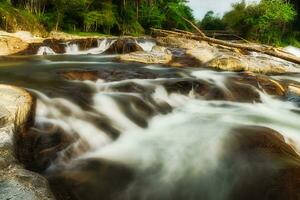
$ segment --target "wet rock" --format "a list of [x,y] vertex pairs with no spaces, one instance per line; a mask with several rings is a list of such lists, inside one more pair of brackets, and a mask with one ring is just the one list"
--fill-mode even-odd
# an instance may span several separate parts
[[123,39],[119,39],[112,44],[104,53],[109,54],[122,54],[134,52],[141,51],[143,51],[142,47],[139,46],[135,40],[127,38],[121,38]]
[[266,93],[270,95],[279,96],[279,97],[282,96],[286,95],[287,91],[287,86],[284,82],[275,80],[270,77],[262,75],[257,75],[249,73],[241,73],[240,76],[234,77],[229,79],[232,81],[239,83],[247,84],[256,88],[256,89]]
[[211,83],[207,81],[199,80],[179,80],[177,81],[168,81],[163,84],[166,89],[169,93],[177,93],[185,95],[192,95],[197,98],[208,100],[223,100],[241,102],[260,102],[260,98],[259,94],[256,89],[249,85],[228,80],[224,83],[224,87]]
[[49,127],[44,127],[44,129],[41,129],[34,127],[27,131],[26,137],[22,137],[22,140],[18,142],[19,158],[27,169],[37,172],[42,172],[48,168],[53,161],[57,158],[57,154],[61,151],[67,148],[68,146],[76,141],[75,137],[71,137],[70,135],[60,128],[54,125],[48,124]]
[[4,85],[0,85],[0,120],[1,118],[0,134],[0,199],[10,199],[17,200],[21,199],[44,200],[49,200],[54,199],[47,183],[46,179],[37,174],[24,169],[17,159],[21,153],[18,148],[18,145],[21,138],[26,137],[26,133],[28,129],[33,123],[35,100],[25,91],[16,87]]
[[88,80],[95,81],[99,79],[101,79],[108,82],[115,81],[119,81],[129,79],[154,79],[158,77],[158,75],[148,71],[141,70],[137,68],[136,70],[132,70],[110,69],[102,69],[97,71],[95,70],[81,70],[61,71],[57,73],[62,76],[62,78],[69,80],[77,80],[81,81]]
[[94,70],[92,71],[76,70],[72,70],[74,71],[68,71],[58,72],[58,74],[62,76],[64,79],[69,80],[75,80],[84,81],[86,80],[95,81],[100,78],[99,77],[98,72]]
[[122,199],[121,193],[126,189],[128,185],[132,180],[134,176],[133,170],[127,167],[120,164],[109,161],[103,160],[97,159],[99,160],[86,159],[88,160],[80,161],[71,168],[67,168],[61,172],[50,174],[48,178],[52,189],[54,193],[57,200],[73,199],[82,200],[92,200],[100,198],[107,200]]
[[300,96],[300,85],[296,85],[292,84],[288,86],[288,91],[293,94],[297,96]]
[[293,102],[300,106],[300,85],[291,84],[288,86],[287,97],[290,102]]
[[224,147],[225,149],[229,150],[224,157],[225,168],[232,170],[237,176],[233,175],[235,178],[233,182],[232,189],[229,195],[229,199],[237,200],[240,199],[250,200],[255,199],[264,199],[269,200],[278,199],[285,199],[290,200],[299,199],[300,193],[298,189],[300,185],[300,157],[289,144],[286,143],[282,135],[272,129],[252,126],[242,127],[234,128],[231,135],[228,137],[228,141]]

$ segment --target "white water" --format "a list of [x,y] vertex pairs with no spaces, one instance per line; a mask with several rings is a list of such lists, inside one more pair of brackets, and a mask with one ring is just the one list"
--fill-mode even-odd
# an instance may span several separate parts
[[156,44],[156,42],[148,40],[144,40],[146,41],[136,41],[137,44],[142,47],[143,50],[147,52],[150,52],[152,49]]
[[43,46],[39,48],[37,54],[38,55],[55,55],[56,54],[51,48],[46,46]]
[[98,40],[97,43],[97,47],[93,48],[83,51],[79,50],[79,48],[78,44],[72,43],[67,43],[66,46],[66,50],[65,48],[66,53],[65,54],[75,55],[86,54],[100,54],[107,50],[115,41],[116,40],[110,40],[104,39],[102,40]]
[[[97,47],[86,50],[80,50],[79,45],[75,43],[70,42],[66,43],[65,52],[65,54],[70,55],[79,55],[90,54],[94,55],[101,54],[107,50],[116,40],[112,40],[104,39],[100,40],[100,38],[97,42]],[[149,52],[153,49],[152,48],[157,44],[155,42],[151,41],[147,41],[137,42],[136,40],[136,43],[142,47],[144,51]],[[46,46],[41,46],[43,47],[40,47],[37,53],[37,55],[54,55],[56,54],[51,48]]]
[[[188,95],[176,93],[168,93],[162,84],[169,79],[144,80],[136,79],[108,83],[101,80],[94,82],[86,81],[82,83],[90,86],[94,92],[92,107],[111,121],[111,125],[122,132],[120,137],[115,141],[103,131],[93,125],[88,119],[88,115],[97,115],[93,112],[87,112],[68,100],[59,98],[51,99],[36,91],[38,95],[37,118],[37,123],[53,123],[71,134],[75,132],[88,144],[90,150],[83,152],[76,148],[80,142],[73,144],[75,155],[74,160],[97,159],[103,159],[131,167],[139,174],[122,195],[122,199],[143,199],[147,200],[154,199],[174,199],[172,195],[179,191],[188,199],[225,200],[234,186],[236,180],[243,174],[245,169],[250,176],[255,176],[256,172],[251,170],[253,166],[262,165],[269,170],[277,170],[280,166],[267,160],[263,162],[258,163],[238,157],[231,161],[232,165],[229,169],[224,158],[228,153],[224,147],[231,138],[232,128],[244,126],[261,126],[273,129],[283,135],[286,143],[291,144],[300,155],[300,133],[299,114],[300,108],[291,103],[280,100],[259,91],[262,103],[244,103],[224,101],[208,101],[201,99],[196,99],[192,89]],[[147,119],[133,103],[138,99],[146,105],[155,108],[154,104],[147,101],[151,99],[158,104],[166,103],[173,107],[173,111],[165,115],[157,114]],[[199,79],[208,81],[218,87],[226,89],[224,82],[232,73],[226,73],[207,71],[195,71],[190,74]],[[130,83],[137,84],[152,92],[148,98],[144,98],[138,93],[126,93],[118,92],[115,88]],[[125,99],[127,109],[148,121],[148,125],[145,129],[137,125],[122,108],[117,98]],[[51,168],[55,168],[57,164],[72,165],[72,162],[63,163],[64,152],[63,150]]]
[[[244,103],[221,101],[210,101],[195,99],[192,90],[187,96],[176,93],[169,94],[160,83],[167,79],[149,80],[141,80],[137,79],[108,83],[106,83],[101,80],[95,83],[87,81],[83,82],[91,87],[95,92],[93,100],[93,107],[99,112],[103,114],[110,119],[115,127],[122,131],[124,138],[128,135],[139,135],[139,137],[151,140],[151,133],[159,132],[158,127],[165,127],[162,129],[170,129],[161,132],[171,133],[175,124],[180,123],[183,128],[189,130],[191,124],[183,125],[190,119],[197,119],[192,127],[197,127],[204,131],[213,132],[220,132],[220,124],[223,124],[222,129],[227,130],[234,125],[257,125],[272,128],[285,136],[287,142],[293,141],[296,145],[297,150],[300,154],[300,136],[298,132],[300,125],[298,122],[299,116],[295,111],[300,111],[298,107],[291,103],[279,100],[260,92],[262,103]],[[134,82],[146,88],[155,88],[151,96],[155,102],[160,103],[165,102],[172,106],[175,110],[171,113],[167,115],[157,115],[149,121],[149,127],[146,129],[142,129],[127,117],[118,104],[115,97],[121,97],[128,98],[128,106],[133,98],[142,100],[139,94],[131,93],[121,93],[113,90],[114,86],[120,85],[130,82]],[[62,121],[69,130],[76,127],[74,130],[79,130],[77,126],[86,127],[89,122],[84,118],[89,114],[74,104],[65,99],[50,99],[39,93],[37,120],[40,118],[44,119],[51,116]],[[191,74],[205,80],[213,80],[217,86],[226,89],[222,83],[225,79],[221,72],[219,77],[216,72],[198,71]],[[84,137],[85,132],[83,127],[79,134],[83,136],[88,142],[92,144],[97,141],[95,136],[99,134],[104,135],[103,131],[93,128],[94,137]],[[90,145],[96,148],[92,155],[105,155],[106,150],[102,148],[103,145]],[[202,127],[205,123],[214,124],[208,129]],[[62,111],[66,109],[71,111],[66,117]],[[105,139],[104,141],[98,140],[99,144],[103,142],[105,143],[109,140]],[[135,142],[140,143],[130,137],[131,143]],[[153,139],[154,142],[159,135],[158,133]],[[133,151],[130,155],[134,156]],[[119,139],[122,141],[128,139]],[[150,108],[153,105],[149,104]],[[108,146],[107,148],[113,148]]]
[[295,47],[291,46],[288,46],[283,49],[283,50],[298,57],[300,57],[300,48]]

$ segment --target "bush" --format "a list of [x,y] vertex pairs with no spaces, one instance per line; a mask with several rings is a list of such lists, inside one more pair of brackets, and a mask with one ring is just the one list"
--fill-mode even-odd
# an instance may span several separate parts
[[0,27],[5,30],[9,32],[13,32],[22,31],[24,30],[29,31],[35,35],[44,36],[47,34],[45,29],[40,23],[38,17],[31,13],[25,10],[17,9],[13,7],[9,4],[5,2],[1,2],[0,5]]

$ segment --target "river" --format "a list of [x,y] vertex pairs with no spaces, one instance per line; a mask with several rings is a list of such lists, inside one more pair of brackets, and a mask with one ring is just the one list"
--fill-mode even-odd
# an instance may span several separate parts
[[[282,199],[282,194],[286,192],[284,183],[279,182],[281,172],[287,168],[298,169],[299,161],[297,157],[300,152],[300,98],[289,93],[279,95],[275,92],[268,92],[268,86],[276,81],[290,82],[300,85],[300,75],[264,77],[273,80],[265,88],[258,82],[253,83],[253,76],[245,73],[215,71],[203,68],[169,68],[158,65],[150,65],[127,63],[121,63],[115,60],[115,55],[96,55],[80,53],[74,55],[45,55],[4,57],[0,63],[0,83],[11,84],[24,87],[37,98],[35,124],[30,131],[25,151],[30,152],[24,163],[27,168],[38,172],[47,177],[57,199],[93,200],[98,199],[131,199],[152,200],[195,199],[216,200],[239,199]],[[67,72],[83,73],[81,71],[91,74],[97,74],[96,78],[80,78],[73,80]]]

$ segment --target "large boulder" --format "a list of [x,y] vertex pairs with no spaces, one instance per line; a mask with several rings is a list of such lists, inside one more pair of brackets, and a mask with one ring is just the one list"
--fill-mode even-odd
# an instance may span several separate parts
[[103,53],[112,54],[122,54],[134,52],[141,51],[143,51],[143,48],[137,44],[138,43],[134,40],[129,38],[121,38],[117,40]]
[[19,38],[11,36],[1,36],[0,34],[0,56],[14,54],[24,50],[28,47],[28,43],[25,42]]
[[4,85],[0,85],[0,163],[0,199],[23,200],[23,199],[38,200],[50,200],[54,198],[48,186],[47,180],[40,175],[24,169],[23,166],[17,158],[19,154],[17,146],[19,139],[25,137],[26,132],[33,122],[35,102],[33,98],[25,91],[16,87]]
[[229,199],[234,200],[247,199],[281,200],[279,199],[294,200],[299,199],[300,195],[299,186],[300,188],[300,158],[291,145],[287,144],[284,137],[280,133],[268,128],[252,126],[245,126],[232,129],[232,134],[228,135],[228,140],[223,148],[227,150],[223,163],[226,164],[223,167],[232,171],[232,175],[230,179],[234,180],[231,184],[232,189],[229,194]]

